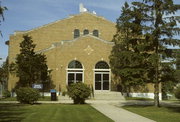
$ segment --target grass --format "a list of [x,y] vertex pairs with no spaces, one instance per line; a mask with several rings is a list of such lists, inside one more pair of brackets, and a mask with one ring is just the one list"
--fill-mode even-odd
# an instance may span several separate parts
[[10,97],[6,98],[0,98],[0,101],[17,101],[16,98],[17,97]]
[[0,104],[0,121],[13,121],[32,122],[114,122],[96,110],[92,107],[88,105],[84,105],[58,104],[40,104],[30,105],[12,104]]
[[166,99],[162,101],[169,101],[176,102],[180,102],[180,100],[176,99]]
[[162,107],[158,108],[153,106],[123,106],[123,108],[134,113],[141,115],[150,119],[154,120],[158,122],[179,122],[180,120],[180,106],[178,107]]
[[150,98],[146,98],[136,97],[125,97],[126,100],[134,100],[147,101],[152,101],[154,100]]
[[[16,97],[10,97],[8,98],[1,98],[0,101],[17,101]],[[43,96],[45,97],[41,97],[37,100],[40,101],[51,101],[51,97],[49,96]]]

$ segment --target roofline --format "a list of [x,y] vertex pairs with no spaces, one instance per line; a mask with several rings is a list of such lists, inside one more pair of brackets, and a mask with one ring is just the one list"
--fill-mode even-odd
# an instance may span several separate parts
[[[114,42],[109,41],[101,39],[101,38],[94,36],[90,34],[86,34],[88,35],[84,35],[69,41],[70,42],[72,42],[80,39],[86,37],[91,37],[101,41],[108,44],[114,44]],[[63,39],[63,41],[64,41],[64,40]]]
[[70,43],[78,40],[85,37],[90,37],[101,41],[107,44],[114,45],[114,42],[104,40],[100,38],[93,36],[89,34],[88,35],[84,35],[79,37],[72,40],[63,40],[59,42],[54,43],[48,48],[42,49],[38,51],[35,52],[37,53],[41,53],[46,52],[59,46],[64,44],[65,43]]
[[[26,33],[34,31],[44,27],[46,27],[55,23],[57,23],[64,20],[69,19],[74,17],[69,16],[69,17],[63,19],[57,20],[53,22],[51,22],[47,24],[37,27],[34,28],[29,30],[23,31],[15,31],[15,35],[18,34],[26,34]],[[13,35],[14,35],[14,34],[13,33]]]
[[26,34],[26,33],[34,31],[44,27],[46,27],[55,23],[59,23],[58,22],[73,18],[73,17],[78,16],[82,14],[87,13],[91,15],[99,18],[107,21],[115,25],[115,23],[109,20],[104,18],[105,17],[99,16],[98,16],[95,14],[88,12],[84,12],[77,14],[73,15],[69,15],[69,17],[54,21],[55,22],[51,22],[47,24],[37,27],[34,28],[29,30],[23,31],[15,31],[13,35],[20,34]]

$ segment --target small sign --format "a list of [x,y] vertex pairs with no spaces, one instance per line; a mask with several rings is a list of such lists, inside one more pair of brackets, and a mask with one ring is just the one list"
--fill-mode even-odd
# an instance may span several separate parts
[[52,93],[55,93],[57,91],[54,89],[50,89],[51,94]]
[[34,84],[33,83],[32,88],[37,89],[43,89],[43,84]]

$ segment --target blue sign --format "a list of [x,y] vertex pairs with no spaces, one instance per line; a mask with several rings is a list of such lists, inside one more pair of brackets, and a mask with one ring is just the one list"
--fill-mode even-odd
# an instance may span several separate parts
[[50,89],[51,94],[52,93],[55,93],[57,91],[54,89]]
[[37,89],[43,89],[43,84],[34,84],[33,83],[32,88]]

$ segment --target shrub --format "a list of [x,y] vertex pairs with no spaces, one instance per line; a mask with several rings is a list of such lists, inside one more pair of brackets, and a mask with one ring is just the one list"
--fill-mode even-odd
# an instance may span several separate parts
[[66,96],[67,92],[65,91],[63,91],[62,94],[62,96]]
[[22,87],[16,90],[17,97],[17,99],[20,103],[31,104],[32,104],[37,101],[40,96],[40,94],[38,90],[36,89],[35,89],[28,87]]
[[91,90],[90,89],[86,84],[82,83],[73,83],[75,84],[71,84],[68,88],[68,92],[69,98],[70,96],[73,100],[75,105],[76,104],[84,104],[85,103],[85,99],[86,99],[90,96]]
[[11,95],[10,91],[6,90],[4,90],[3,93],[3,97],[7,98],[10,97],[11,97]]
[[180,86],[179,86],[175,89],[175,93],[174,91],[175,94],[175,97],[178,99],[180,99]]

